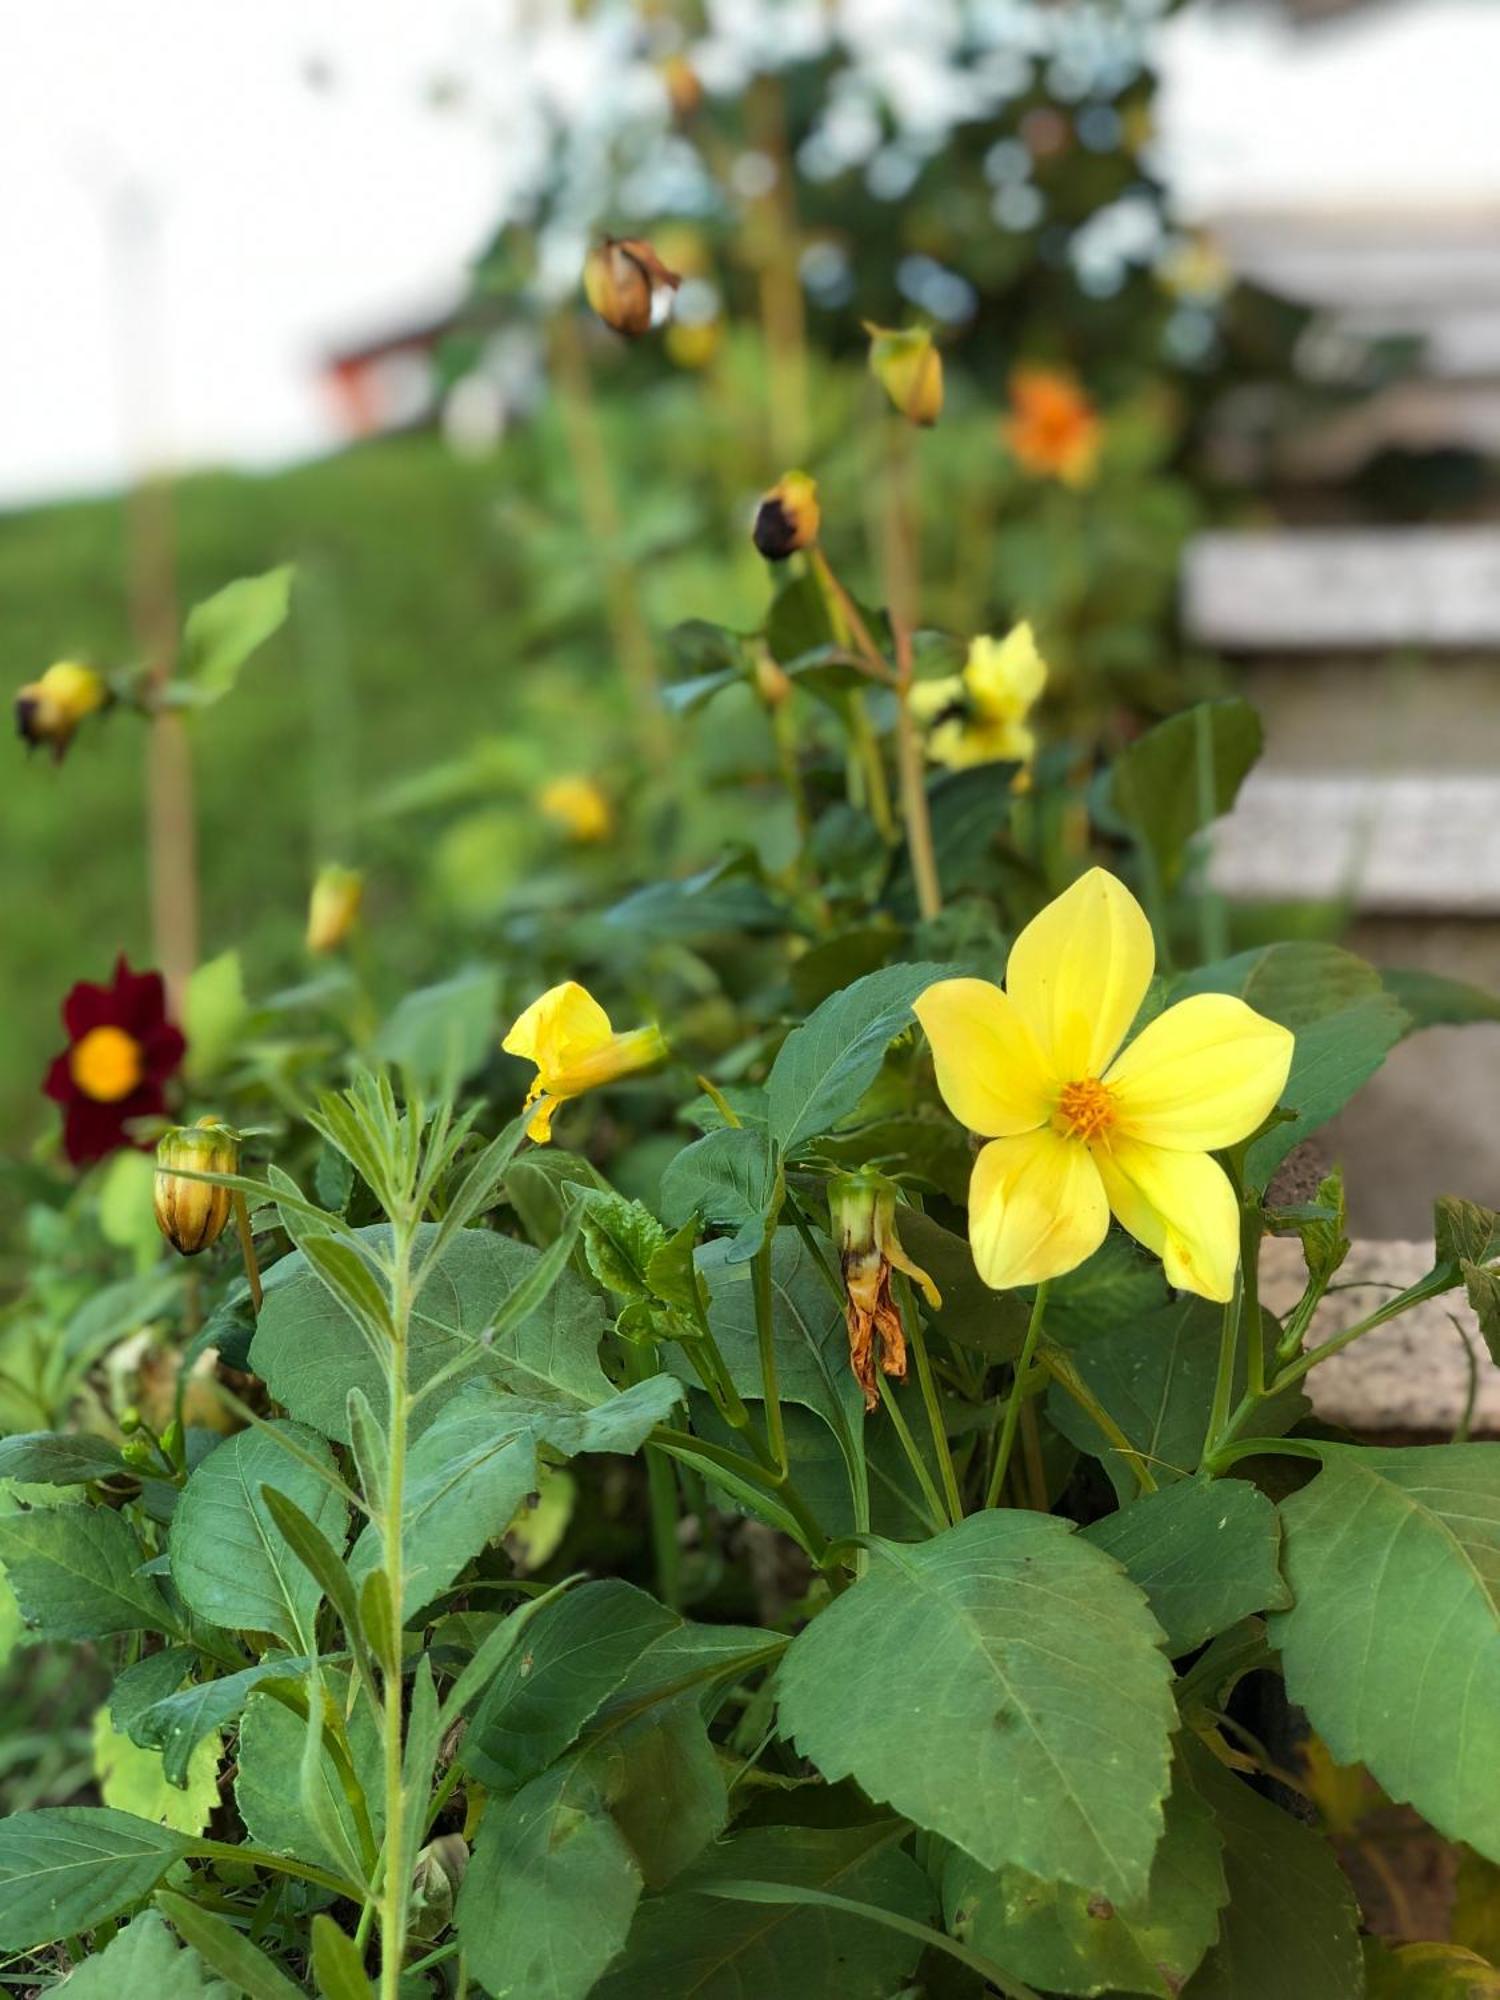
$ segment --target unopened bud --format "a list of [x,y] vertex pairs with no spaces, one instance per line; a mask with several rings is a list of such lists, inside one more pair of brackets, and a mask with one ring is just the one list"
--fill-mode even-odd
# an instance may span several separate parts
[[943,374],[941,357],[927,328],[895,330],[881,328],[866,322],[866,330],[871,339],[870,367],[896,409],[912,423],[926,427],[935,424],[943,405]]
[[360,871],[330,863],[319,871],[310,896],[306,934],[306,948],[311,953],[319,955],[331,953],[346,941],[358,920],[362,906],[364,882]]
[[614,828],[614,814],[608,798],[592,778],[578,774],[563,774],[548,781],[537,794],[537,805],[543,816],[579,844],[594,844],[608,840]]
[[55,762],[61,762],[80,723],[89,715],[106,706],[111,697],[106,681],[94,670],[74,662],[59,662],[48,668],[38,681],[22,687],[15,698],[15,712],[18,734],[30,746],[49,745]]
[[213,1119],[203,1119],[196,1126],[173,1128],[157,1144],[154,1202],[156,1219],[163,1236],[183,1255],[196,1255],[216,1242],[225,1229],[232,1209],[232,1193],[228,1188],[187,1175],[237,1173],[239,1161],[238,1137],[232,1129]]
[[606,238],[587,256],[583,276],[585,294],[592,309],[612,329],[631,338],[641,335],[653,325],[657,298],[662,292],[675,290],[681,282],[680,274],[667,268],[650,244],[640,239]]
[[754,544],[760,554],[769,561],[783,561],[793,553],[811,547],[817,540],[821,519],[816,482],[805,473],[795,471],[785,475],[763,497],[758,508],[753,531]]
[[754,673],[757,691],[767,707],[773,710],[780,708],[793,692],[793,683],[787,672],[763,649],[755,656]]
[[833,1178],[828,1189],[831,1228],[839,1253],[846,1298],[846,1316],[852,1370],[864,1393],[867,1410],[877,1406],[876,1367],[897,1381],[905,1378],[907,1365],[905,1329],[891,1290],[891,1269],[901,1270],[921,1288],[930,1305],[937,1309],[942,1300],[931,1278],[905,1255],[895,1228],[896,1184],[883,1175],[868,1169]]
[[689,120],[700,106],[703,96],[703,86],[698,74],[689,58],[679,52],[668,57],[661,65],[660,74],[673,115],[680,123]]

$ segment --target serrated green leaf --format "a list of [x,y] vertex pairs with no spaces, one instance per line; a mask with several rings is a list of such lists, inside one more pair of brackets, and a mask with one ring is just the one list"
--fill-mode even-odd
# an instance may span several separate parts
[[164,1767],[171,1783],[185,1784],[191,1756],[202,1737],[238,1716],[254,1688],[273,1677],[300,1683],[308,1664],[307,1658],[272,1655],[249,1668],[175,1692],[140,1710],[131,1727],[132,1741],[162,1751]]
[[[303,1800],[300,1777],[307,1727],[303,1718],[264,1690],[248,1696],[238,1734],[235,1800],[250,1840],[268,1850],[344,1871],[346,1852],[360,1853],[361,1831],[326,1738],[320,1746],[313,1779],[319,1789],[319,1814],[330,1817],[337,1830],[337,1843],[330,1843]],[[350,1756],[376,1842],[380,1839],[384,1818],[381,1745],[367,1703],[347,1704],[347,1675],[331,1669],[329,1690],[346,1714]]]
[[189,1845],[184,1835],[112,1808],[60,1807],[17,1813],[0,1822],[0,1950],[22,1951],[87,1930],[148,1895]]
[[[170,1549],[173,1582],[196,1615],[227,1628],[271,1633],[296,1652],[311,1652],[321,1587],[297,1557],[268,1509],[261,1489],[270,1484],[294,1501],[325,1537],[341,1548],[347,1532],[347,1507],[336,1490],[319,1475],[316,1464],[334,1472],[333,1455],[322,1438],[305,1426],[279,1421],[269,1427],[243,1431],[216,1448],[190,1476],[175,1513]],[[300,1458],[282,1448],[268,1430],[296,1444]]]
[[84,1433],[63,1434],[37,1430],[0,1439],[0,1478],[31,1484],[69,1485],[120,1477],[136,1478],[136,1471],[106,1439]]
[[1219,1933],[1219,1913],[1229,1897],[1215,1819],[1179,1760],[1166,1806],[1164,1833],[1154,1859],[1146,1895],[1133,1904],[1118,1905],[1077,1888],[1045,1882],[1014,1868],[991,1875],[958,1850],[951,1851],[941,1879],[948,1931],[1026,1981],[1057,1995],[1143,1994],[1158,2000],[1176,2000]]
[[83,1639],[130,1631],[174,1632],[178,1626],[153,1580],[138,1573],[147,1553],[134,1529],[119,1515],[104,1507],[33,1508],[0,1516],[0,1559],[27,1625],[43,1637]]
[[[583,1280],[564,1270],[536,1309],[486,1344],[484,1340],[511,1297],[537,1269],[541,1254],[526,1244],[480,1229],[465,1229],[448,1242],[413,1308],[407,1380],[415,1392],[460,1357],[470,1363],[465,1373],[421,1400],[414,1414],[414,1431],[427,1427],[463,1384],[488,1375],[519,1392],[556,1398],[573,1407],[593,1407],[615,1393],[597,1360],[604,1319],[601,1303]],[[251,1353],[252,1365],[291,1414],[341,1442],[347,1442],[347,1405],[350,1388],[359,1388],[383,1423],[387,1393],[382,1362],[370,1352],[356,1324],[297,1258],[292,1258],[284,1280],[268,1288]],[[416,1233],[415,1254],[420,1261],[433,1241],[436,1225],[423,1225]],[[389,1232],[382,1226],[370,1233],[387,1243]]]
[[607,1290],[630,1300],[648,1300],[654,1296],[645,1274],[653,1256],[662,1251],[668,1242],[667,1232],[644,1205],[609,1192],[586,1188],[576,1198],[583,1211],[583,1236],[588,1263],[594,1275]]
[[774,1148],[765,1133],[747,1128],[723,1128],[708,1134],[677,1152],[661,1176],[660,1201],[664,1217],[675,1228],[696,1217],[709,1224],[732,1228],[738,1232],[729,1254],[733,1261],[746,1261],[760,1249],[781,1198],[782,1180]]
[[818,1134],[830,1130],[853,1112],[878,1073],[890,1042],[913,1024],[912,1003],[927,987],[952,969],[937,963],[894,965],[862,977],[824,1001],[782,1044],[768,1078],[770,1134],[788,1154]]
[[117,1934],[103,1951],[89,1957],[70,1974],[66,1984],[67,2000],[129,2000],[132,1995],[149,1996],[149,2000],[240,2000],[238,1990],[206,1975],[197,1953],[176,1943],[159,1913],[146,1909]]
[[1363,1763],[1391,1798],[1412,1803],[1437,1830],[1500,1861],[1500,1792],[1490,1779],[1500,1762],[1500,1454],[1489,1444],[1382,1449],[1322,1444],[1322,1471],[1282,1505],[1285,1571],[1295,1602],[1270,1621],[1271,1640],[1283,1656],[1289,1694],[1305,1710],[1338,1763]]
[[1110,1561],[1055,1517],[1004,1509],[972,1516],[922,1545],[874,1544],[870,1569],[795,1638],[778,1673],[780,1726],[831,1783],[852,1776],[866,1793],[947,1838],[992,1870],[1009,1864],[1125,1902],[1144,1895],[1161,1826],[1176,1715],[1158,1628],[1139,1592]]
[[202,1833],[219,1802],[217,1778],[220,1746],[214,1735],[201,1738],[188,1762],[184,1788],[169,1781],[159,1750],[140,1746],[114,1724],[108,1706],[96,1711],[92,1735],[93,1764],[102,1803],[185,1834]]
[[1291,1597],[1278,1566],[1280,1531],[1276,1508],[1261,1492],[1243,1480],[1222,1479],[1214,1481],[1183,1481],[1140,1496],[1115,1513],[1081,1531],[1087,1539],[1120,1562],[1143,1593],[1166,1637],[1166,1652],[1176,1659],[1255,1612],[1284,1607]]

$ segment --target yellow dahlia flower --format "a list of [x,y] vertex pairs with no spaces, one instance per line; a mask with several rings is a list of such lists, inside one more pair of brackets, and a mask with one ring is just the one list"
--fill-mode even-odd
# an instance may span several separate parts
[[961,674],[914,684],[908,699],[913,715],[925,731],[927,754],[935,761],[956,769],[993,761],[1029,762],[1035,751],[1035,737],[1026,720],[1044,688],[1048,673],[1029,622],[1022,622],[1001,641],[985,635],[973,640]]
[[525,1103],[537,1107],[526,1129],[537,1144],[550,1140],[552,1119],[559,1103],[657,1064],[668,1053],[665,1038],[655,1025],[617,1034],[603,1008],[581,984],[570,980],[548,990],[519,1016],[501,1043],[505,1051],[536,1063],[538,1069]]
[[1152,931],[1137,901],[1117,879],[1096,867],[1038,914],[1015,940],[1003,989],[974,977],[939,981],[914,1006],[933,1050],[939,1090],[954,1117],[988,1141],[975,1160],[970,1189],[969,1232],[976,1268],[990,1287],[1007,1288],[1050,1280],[1080,1265],[1104,1241],[1111,1212],[1132,1235],[1161,1258],[1172,1285],[1223,1302],[1233,1294],[1239,1243],[1237,1203],[1228,1176],[1210,1154],[1250,1136],[1275,1106],[1286,1081],[1294,1047],[1293,1034],[1230,995],[1198,994],[1169,1007],[1122,1048],[1155,969]]

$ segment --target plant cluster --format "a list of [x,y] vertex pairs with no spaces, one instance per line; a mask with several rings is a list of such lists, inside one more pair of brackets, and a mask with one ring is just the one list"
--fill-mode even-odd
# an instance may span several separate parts
[[[334,979],[251,1005],[232,961],[201,967],[178,997],[134,973],[70,996],[55,1080],[80,1178],[37,1166],[26,1278],[0,1327],[0,1554],[19,1644],[74,1647],[110,1672],[95,1728],[101,1802],[33,1805],[0,1822],[0,1949],[34,1990],[361,2000],[482,1993],[535,2000],[1124,1994],[1326,2000],[1493,1989],[1492,1869],[1500,1863],[1500,1458],[1486,1443],[1377,1448],[1317,1421],[1304,1390],[1319,1362],[1424,1301],[1462,1287],[1500,1347],[1500,1216],[1445,1197],[1431,1272],[1332,1337],[1316,1324],[1349,1250],[1341,1173],[1306,1170],[1305,1145],[1412,1031],[1484,1012],[1485,996],[1298,940],[1237,950],[1197,852],[1259,751],[1254,711],[1230,698],[1173,714],[1110,758],[1047,722],[1045,649],[1029,626],[956,637],[920,620],[920,438],[942,407],[942,358],[923,329],[873,329],[869,363],[885,401],[884,606],[862,602],[840,573],[841,527],[804,471],[769,489],[751,530],[773,584],[756,628],[680,627],[664,703],[638,705],[641,761],[662,801],[704,780],[672,755],[682,716],[754,718],[756,762],[711,773],[726,817],[777,796],[779,836],[611,901],[513,913],[506,956],[395,1000],[360,962],[357,883],[330,875],[314,897],[311,943],[352,960]],[[1397,1950],[1370,1936],[1337,1855],[1352,1767],[1466,1853],[1462,1936]],[[632,335],[673,273],[632,237],[602,246],[588,295]],[[1065,480],[1092,441],[1066,383],[1015,414]],[[194,615],[237,662],[265,635],[264,579]],[[1268,1234],[1301,1242],[1306,1289],[1283,1319],[1260,1302],[1259,1251]],[[597,830],[603,805],[575,787],[552,803]],[[1280,1687],[1316,1733],[1299,1752]]]

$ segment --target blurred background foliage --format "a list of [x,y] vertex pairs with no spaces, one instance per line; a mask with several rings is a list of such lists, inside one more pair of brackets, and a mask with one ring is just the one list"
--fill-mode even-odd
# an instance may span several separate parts
[[[469,956],[523,957],[540,912],[712,860],[742,808],[721,789],[775,763],[766,715],[750,695],[694,719],[671,778],[642,776],[628,685],[697,671],[664,635],[696,616],[748,629],[762,614],[766,579],[746,533],[757,493],[792,462],[817,474],[829,549],[857,592],[874,584],[887,480],[909,477],[920,519],[922,624],[960,635],[1034,618],[1050,661],[1053,724],[1107,743],[1217,685],[1214,662],[1184,655],[1174,623],[1177,556],[1195,526],[1246,505],[1209,421],[1264,425],[1276,399],[1343,392],[1293,381],[1302,316],[1232,283],[1212,247],[1176,230],[1151,163],[1151,6],[972,8],[961,41],[923,55],[948,87],[914,106],[899,61],[882,69],[836,39],[801,58],[768,40],[762,73],[699,75],[694,10],[638,6],[619,45],[619,93],[555,137],[542,172],[477,262],[469,305],[425,340],[431,382],[421,415],[332,459],[269,476],[195,475],[171,491],[177,595],[186,606],[234,576],[297,563],[294,621],[228,704],[196,719],[206,955],[238,944],[255,994],[299,978],[307,885],[321,861],[357,862],[369,875],[366,975],[390,995]],[[17,759],[0,794],[0,832],[11,860],[0,943],[15,1004],[0,1057],[0,1120],[20,1142],[50,1127],[36,1085],[57,1038],[55,1003],[75,978],[100,976],[119,950],[150,957],[141,881],[141,744],[127,716],[105,716],[59,767]],[[110,499],[0,517],[0,648],[19,679],[56,657],[128,660],[137,575],[128,502]],[[1065,368],[1104,420],[1098,474],[1080,486],[1026,472],[1003,440],[1009,373],[1019,362]],[[576,274],[598,227],[649,235],[686,279],[665,338],[628,346],[581,314]],[[862,321],[931,324],[946,358],[948,407],[901,471],[866,366]],[[538,802],[551,778],[593,778],[618,819],[607,840],[582,843]],[[457,116],[482,77],[434,93]],[[777,828],[769,817],[756,836],[774,865]]]

